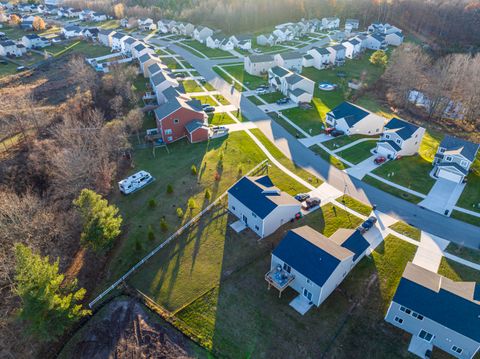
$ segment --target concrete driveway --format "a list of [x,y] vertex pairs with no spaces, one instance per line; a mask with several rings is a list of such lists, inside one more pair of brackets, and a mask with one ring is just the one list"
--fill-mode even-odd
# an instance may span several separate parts
[[424,207],[430,210],[438,213],[443,214],[448,210],[448,213],[451,214],[451,212],[463,191],[465,184],[460,184],[443,178],[439,178],[434,185],[430,191],[427,196],[419,205]]
[[365,175],[380,166],[374,163],[374,159],[375,159],[377,155],[374,155],[352,167],[349,168],[345,171],[351,176],[361,180]]

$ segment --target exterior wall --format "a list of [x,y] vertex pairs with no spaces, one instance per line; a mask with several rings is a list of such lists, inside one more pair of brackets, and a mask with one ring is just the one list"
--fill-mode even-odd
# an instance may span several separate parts
[[[458,155],[448,155],[443,158],[444,159],[438,160],[436,160],[436,163],[440,162],[441,163],[455,163],[464,168],[468,171],[471,165],[471,162],[462,156]],[[466,165],[462,165],[462,161],[466,161]],[[450,160],[447,160],[446,157],[450,157]],[[440,153],[439,150],[438,153]]]
[[270,68],[274,66],[274,62],[273,61],[252,63],[248,57],[245,57],[244,64],[244,68],[246,72],[252,75],[259,76],[263,73],[268,71]]
[[396,36],[398,35],[393,34],[389,34],[385,36],[385,39],[388,45],[397,46],[401,45],[403,42],[403,38]]
[[243,215],[247,218],[247,226],[251,229],[257,234],[261,237],[263,237],[263,220],[259,217],[253,214],[251,210],[244,205],[236,198],[229,193],[228,196],[228,210],[232,213],[244,223]]
[[355,124],[355,125],[350,128],[344,119],[338,119],[333,123],[334,127],[345,132],[347,134],[351,135],[356,134],[373,135],[381,133],[383,130],[384,124],[384,120],[382,117],[372,114],[371,114]]
[[146,63],[141,64],[141,69],[145,78],[150,77],[150,75],[148,71],[148,67],[157,62],[159,61],[155,59],[150,59],[145,62]]
[[401,147],[401,151],[398,152],[398,155],[405,156],[409,156],[418,153],[421,142],[425,132],[425,128],[419,128],[413,135],[412,137],[404,141],[403,140],[403,145]]
[[264,229],[262,237],[266,237],[276,231],[279,227],[293,219],[297,213],[302,209],[300,203],[297,205],[283,205],[279,206],[271,212],[268,216],[264,218]]
[[277,66],[280,66],[296,72],[301,73],[302,69],[302,62],[303,58],[301,57],[297,59],[288,59],[286,60],[282,58],[280,54],[276,54],[275,56],[274,54],[274,61]]
[[208,140],[209,134],[209,132],[207,128],[200,128],[191,133],[189,137],[189,141],[192,143],[202,142]]
[[206,40],[205,44],[206,44],[207,47],[214,49],[218,47],[218,45],[214,39],[213,41],[213,38],[209,36]]
[[18,57],[22,55],[21,51],[20,51],[16,45],[12,45],[14,46],[0,47],[0,55],[3,56],[13,55]]
[[326,67],[327,64],[328,66],[329,60],[329,55],[323,55],[317,52],[317,51],[313,51],[311,52],[307,52],[314,57],[314,67],[318,69],[322,69]]
[[[188,134],[185,128],[185,125],[194,120],[203,120],[204,113],[202,113],[183,108],[181,108],[162,119],[157,119],[157,126],[162,135],[162,138],[165,143],[171,143],[180,139],[188,135]],[[178,121],[178,123],[174,122]]]
[[105,46],[111,47],[111,43],[108,35],[103,34],[99,33],[98,36],[98,41]]
[[328,297],[338,286],[344,279],[348,274],[354,265],[352,261],[353,255],[350,258],[340,263],[325,283],[322,288],[322,292],[318,302],[318,306],[324,302]]
[[[386,321],[411,334],[417,336],[422,329],[434,335],[432,343],[435,346],[458,358],[472,358],[479,349],[480,347],[480,343],[479,343],[456,332],[440,324],[425,317],[423,320],[419,320],[408,314],[400,310],[401,306],[397,303],[392,301],[385,318]],[[454,345],[464,350],[461,354],[456,353],[451,350]],[[394,320],[395,316],[404,320],[402,324],[398,323]],[[445,315],[450,314],[446,312]]]
[[352,59],[354,56],[354,48],[352,44],[346,43],[341,44],[346,47],[345,54],[346,57],[350,59]]

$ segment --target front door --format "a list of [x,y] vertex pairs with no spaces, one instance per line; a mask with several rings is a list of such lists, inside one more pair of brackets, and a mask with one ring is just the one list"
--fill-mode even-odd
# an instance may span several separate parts
[[243,217],[243,222],[247,225],[248,225],[248,221],[246,216],[244,214]]
[[303,294],[310,302],[312,299],[312,293],[310,292],[305,288],[303,290]]

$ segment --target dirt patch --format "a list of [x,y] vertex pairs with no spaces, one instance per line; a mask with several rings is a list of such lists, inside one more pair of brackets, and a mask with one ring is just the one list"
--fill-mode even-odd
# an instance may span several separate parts
[[103,308],[81,329],[75,335],[66,346],[58,358],[67,358],[71,357],[88,359],[93,358],[198,358],[201,354],[201,350],[192,342],[182,334],[168,324],[157,318],[136,300],[126,297],[110,302]]

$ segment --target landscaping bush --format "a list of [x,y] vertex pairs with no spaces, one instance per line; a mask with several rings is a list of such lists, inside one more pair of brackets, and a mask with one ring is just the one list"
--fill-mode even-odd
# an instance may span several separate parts
[[168,183],[166,192],[169,194],[173,193],[173,187],[170,183],[169,185]]
[[206,189],[205,194],[205,198],[206,200],[210,200],[211,199],[211,195],[212,195],[210,190],[208,189]]
[[195,198],[190,197],[192,198],[189,198],[188,203],[188,207],[190,210],[194,210],[192,209],[196,208],[196,203],[194,199]]
[[184,214],[184,213],[181,207],[177,207],[176,211],[177,215],[177,216],[179,219],[183,218]]
[[152,209],[156,207],[156,203],[155,199],[150,199],[148,203],[148,207]]
[[192,165],[191,168],[191,174],[193,175],[197,175],[197,167],[194,165]]
[[168,230],[168,225],[165,219],[166,218],[162,218],[160,222],[160,227],[163,232],[167,232]]
[[151,225],[149,225],[147,234],[148,240],[153,241],[155,238],[155,234]]

